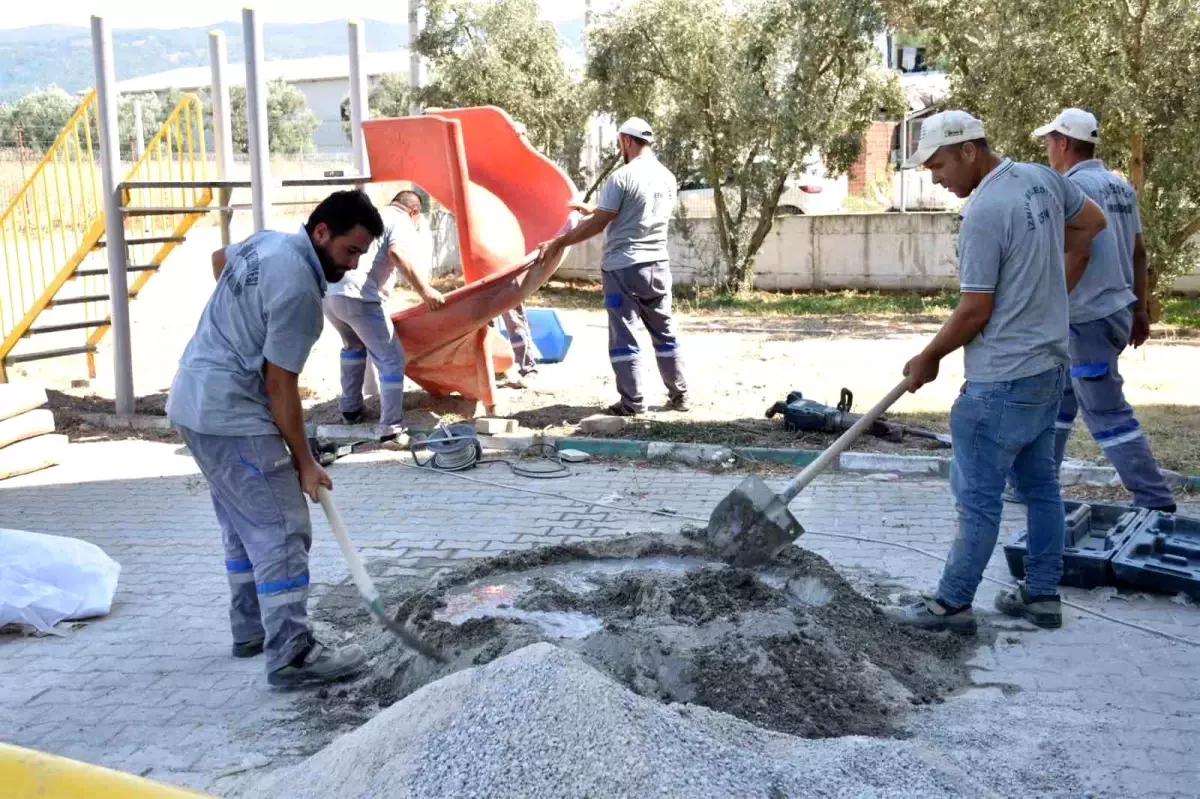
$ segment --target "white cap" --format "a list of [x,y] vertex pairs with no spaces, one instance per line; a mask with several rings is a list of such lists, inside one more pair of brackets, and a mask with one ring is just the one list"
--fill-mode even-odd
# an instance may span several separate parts
[[982,122],[964,111],[950,110],[931,115],[922,122],[917,150],[903,165],[908,170],[922,165],[931,158],[940,147],[985,138],[984,126]]
[[631,136],[652,143],[654,139],[654,135],[651,126],[643,119],[636,117],[630,117],[619,129],[619,134]]
[[1052,122],[1037,129],[1033,132],[1034,137],[1044,137],[1053,131],[1073,139],[1095,144],[1099,142],[1099,135],[1097,119],[1092,113],[1076,108],[1066,108]]

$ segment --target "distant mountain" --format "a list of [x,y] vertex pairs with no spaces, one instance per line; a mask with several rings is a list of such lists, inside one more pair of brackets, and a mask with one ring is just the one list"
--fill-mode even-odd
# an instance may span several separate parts
[[[91,87],[95,81],[89,28],[55,25],[41,25],[13,30],[0,30],[0,100],[12,100],[34,90],[55,85],[72,92]],[[114,31],[115,68],[118,79],[123,80],[177,68],[208,65],[207,32],[217,29],[226,32],[230,61],[242,62],[244,53],[241,24],[230,22],[209,26],[169,30],[141,29]],[[310,24],[264,24],[264,52],[267,59],[272,60],[343,54],[348,52],[346,24],[343,20]],[[404,47],[407,43],[407,25],[365,20],[367,51],[372,52]]]
[[[55,85],[73,93],[94,85],[90,30],[86,27],[41,25],[11,30],[0,30],[0,101],[11,101],[29,92]],[[208,65],[207,33],[218,28],[226,33],[231,62],[243,61],[242,27],[232,22],[208,26],[167,30],[147,29],[114,31],[115,70],[119,81],[179,68]],[[324,24],[264,24],[264,50],[267,60],[289,59],[348,53],[345,21],[331,21]],[[365,20],[367,51],[374,52],[407,46],[407,25]],[[583,19],[563,21],[558,27],[566,46],[581,53]]]

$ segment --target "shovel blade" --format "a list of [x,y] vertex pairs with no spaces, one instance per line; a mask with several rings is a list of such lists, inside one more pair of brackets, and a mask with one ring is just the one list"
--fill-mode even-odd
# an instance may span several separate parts
[[753,566],[765,563],[803,534],[804,528],[781,500],[759,477],[750,475],[719,503],[712,513],[706,534],[709,545],[725,559],[739,566]]

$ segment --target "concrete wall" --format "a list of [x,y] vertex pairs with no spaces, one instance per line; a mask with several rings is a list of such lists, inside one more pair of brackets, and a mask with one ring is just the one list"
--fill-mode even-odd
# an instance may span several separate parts
[[[778,220],[759,253],[753,275],[756,288],[790,290],[851,288],[897,290],[935,290],[957,286],[957,266],[955,232],[958,215],[950,213],[917,213],[909,214],[873,214],[784,217]],[[689,223],[690,237],[686,238],[674,222],[669,245],[676,282],[683,284],[714,282],[714,266],[719,260],[712,220],[695,220]],[[558,273],[561,278],[598,279],[602,242],[599,236],[574,251]]]

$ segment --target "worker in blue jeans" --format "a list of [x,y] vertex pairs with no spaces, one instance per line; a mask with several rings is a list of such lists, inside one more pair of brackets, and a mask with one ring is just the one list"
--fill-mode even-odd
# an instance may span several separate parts
[[925,119],[911,166],[926,166],[938,184],[969,201],[963,211],[958,243],[961,294],[957,308],[930,344],[904,367],[910,392],[938,378],[940,360],[962,347],[967,380],[951,411],[951,432],[954,450],[951,483],[958,511],[958,531],[935,595],[905,607],[889,609],[888,615],[899,624],[930,630],[977,631],[971,604],[998,541],[1006,477],[1013,471],[1028,502],[1029,540],[1025,583],[996,597],[997,610],[1049,628],[1061,626],[1061,606],[1056,587],[1061,576],[1065,522],[1054,457],[1055,425],[1068,362],[1068,291],[1079,279],[1087,265],[1090,242],[1105,225],[1104,213],[1075,186],[1049,167],[1004,160],[989,148],[981,122],[963,111],[946,111]]

